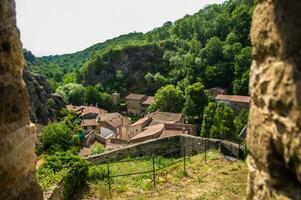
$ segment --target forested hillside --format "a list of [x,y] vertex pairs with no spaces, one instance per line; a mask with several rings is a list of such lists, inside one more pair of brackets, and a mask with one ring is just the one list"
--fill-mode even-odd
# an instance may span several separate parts
[[249,36],[251,17],[254,5],[254,0],[229,0],[220,5],[209,5],[193,15],[188,15],[174,22],[167,22],[162,26],[144,34],[140,33],[132,33],[100,43],[82,51],[72,54],[42,57],[33,59],[32,56],[26,56],[28,68],[32,71],[46,76],[50,82],[53,89],[68,83],[77,83],[85,85],[96,85],[100,83],[105,91],[109,93],[116,91],[123,93],[138,92],[153,95],[160,88],[168,84],[174,85],[183,90],[194,83],[200,82],[207,88],[219,86],[228,89],[230,93],[239,94],[248,94],[249,69],[251,62],[251,50]]
[[[251,51],[249,37],[249,33],[251,21],[251,16],[254,2],[251,0],[247,1],[241,0],[228,1],[221,5],[211,5],[201,10],[193,16],[188,15],[181,19],[173,23],[168,21],[161,27],[149,32],[144,35],[144,39],[134,44],[128,44],[112,47],[96,53],[95,57],[85,64],[80,81],[84,81],[85,84],[96,84],[95,80],[104,84],[120,81],[118,75],[121,74],[125,77],[125,89],[136,92],[136,88],[131,87],[132,80],[137,80],[134,72],[127,69],[131,68],[141,70],[138,72],[147,75],[144,80],[139,78],[139,85],[145,84],[144,90],[139,92],[153,93],[163,85],[170,84],[178,85],[183,88],[195,82],[202,82],[208,88],[218,86],[223,87],[236,94],[248,94],[247,87],[249,72],[249,68],[251,61]],[[152,59],[153,54],[149,52],[149,45],[163,48],[163,53],[158,53],[159,58],[163,60],[158,63],[158,59]],[[118,87],[104,87],[109,90],[120,90],[119,84]],[[146,62],[149,68],[142,67]],[[103,76],[109,73],[109,77]]]

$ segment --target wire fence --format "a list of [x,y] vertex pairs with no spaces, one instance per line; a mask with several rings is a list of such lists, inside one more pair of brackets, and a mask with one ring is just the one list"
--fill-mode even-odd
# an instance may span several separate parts
[[[152,183],[155,188],[156,186],[156,174],[162,170],[177,164],[183,163],[183,170],[186,174],[187,162],[191,156],[198,155],[196,154],[204,153],[204,159],[200,160],[207,164],[208,152],[214,149],[219,150],[221,154],[223,154],[228,151],[228,154],[230,151],[230,156],[235,157],[240,160],[242,157],[240,151],[244,154],[245,148],[240,144],[222,140],[218,142],[213,142],[209,140],[205,140],[201,142],[189,145],[185,145],[182,147],[171,149],[167,151],[158,151],[154,152],[149,156],[138,157],[125,159],[124,160],[105,162],[107,163],[100,163],[92,164],[95,166],[106,165],[106,177],[108,184],[110,195],[111,195],[113,180],[118,177],[123,177],[139,175],[144,174],[148,174],[152,176]],[[112,166],[117,163],[124,163],[137,162],[139,161],[147,161],[151,164],[151,168],[146,170],[129,172],[130,173],[113,173]],[[172,158],[172,162],[165,164],[160,163],[160,158]]]

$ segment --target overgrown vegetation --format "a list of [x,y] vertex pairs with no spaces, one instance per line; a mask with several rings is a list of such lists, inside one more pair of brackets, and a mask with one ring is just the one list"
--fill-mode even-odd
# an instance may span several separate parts
[[99,84],[95,86],[91,86],[85,87],[81,84],[78,84],[70,83],[65,85],[61,86],[56,89],[56,93],[60,94],[64,99],[66,103],[76,105],[91,105],[100,107],[104,109],[111,110],[113,106],[112,103],[112,99],[110,95],[104,91],[104,90],[101,84]]
[[60,182],[63,187],[64,194],[64,199],[72,199],[75,195],[80,193],[86,186],[86,180],[88,176],[88,165],[87,161],[83,160],[78,156],[69,151],[65,152],[56,152],[52,155],[46,156],[45,161],[42,166],[38,169],[37,174],[38,179],[41,186],[44,191],[57,184]]
[[246,110],[242,110],[239,112],[234,110],[230,107],[222,103],[218,103],[210,102],[205,108],[204,112],[202,125],[201,130],[201,136],[209,138],[223,139],[238,140],[238,136],[242,129],[247,123],[248,119],[248,113]]
[[75,152],[78,152],[80,148],[83,131],[79,125],[81,121],[76,115],[64,109],[60,112],[64,116],[60,122],[49,123],[48,125],[43,128],[40,137],[40,142],[37,147],[37,156],[43,153],[50,154],[54,153],[58,151],[64,151],[71,150]]

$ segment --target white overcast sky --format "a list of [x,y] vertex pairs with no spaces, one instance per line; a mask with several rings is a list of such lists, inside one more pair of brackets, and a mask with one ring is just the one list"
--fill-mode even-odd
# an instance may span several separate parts
[[225,0],[16,0],[17,16],[17,22],[18,26],[21,31],[21,38],[24,47],[30,50],[37,56],[71,53],[81,50],[95,44],[117,36],[131,32],[146,32],[156,27],[160,26],[167,21],[174,21],[182,17],[186,14],[193,14],[202,8],[206,5],[216,3],[221,3]]

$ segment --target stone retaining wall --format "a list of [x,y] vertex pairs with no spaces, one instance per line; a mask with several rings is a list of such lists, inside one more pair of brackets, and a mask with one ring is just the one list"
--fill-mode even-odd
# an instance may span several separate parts
[[181,136],[177,136],[161,138],[150,140],[136,144],[131,145],[127,147],[121,149],[115,150],[101,154],[88,157],[89,158],[85,158],[92,163],[103,163],[108,162],[115,161],[129,157],[147,156],[151,156],[153,154],[158,155],[162,155],[174,152],[177,149],[176,153],[183,154],[184,146],[186,153],[192,154],[206,151],[205,150],[205,140],[209,140],[207,149],[219,148],[220,142],[219,140],[209,139],[186,135]]

